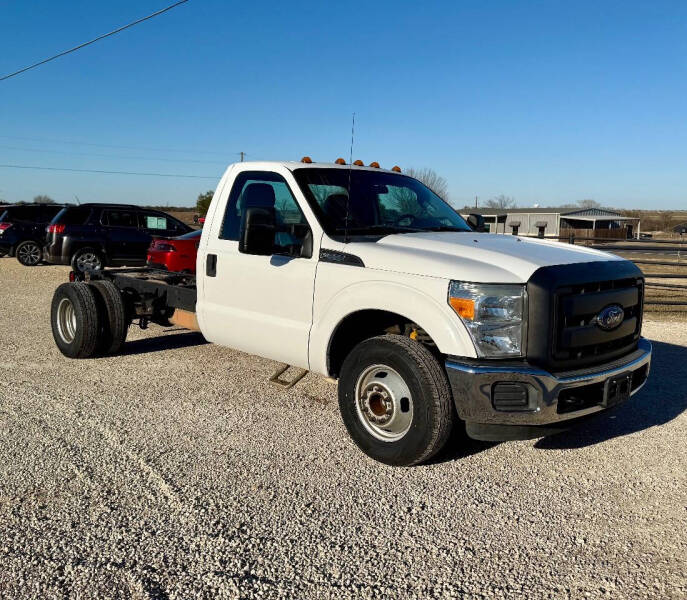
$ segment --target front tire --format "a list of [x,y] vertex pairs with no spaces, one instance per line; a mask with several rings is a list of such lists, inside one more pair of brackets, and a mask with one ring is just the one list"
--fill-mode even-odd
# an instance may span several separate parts
[[93,248],[85,247],[76,251],[72,257],[71,262],[71,266],[74,272],[82,274],[88,271],[95,271],[100,270],[104,267],[104,262],[101,254]]
[[356,346],[345,359],[341,372],[338,391],[341,414],[349,433],[360,449],[373,459],[393,466],[409,466],[428,460],[440,450],[449,438],[453,426],[454,416],[449,385],[440,363],[428,349],[419,343],[400,335],[384,335],[365,340]]
[[51,323],[53,335],[56,344],[62,353],[69,358],[91,358],[96,352],[98,337],[101,330],[101,322],[92,288],[84,282],[64,283],[57,288],[54,294],[51,307]]
[[15,250],[15,254],[18,261],[25,266],[35,266],[42,260],[42,249],[39,244],[32,240],[27,240],[20,243]]

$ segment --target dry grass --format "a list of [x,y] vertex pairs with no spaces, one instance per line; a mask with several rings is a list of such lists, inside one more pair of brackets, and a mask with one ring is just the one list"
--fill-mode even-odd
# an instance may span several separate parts
[[[649,253],[633,252],[618,252],[617,254],[632,261],[640,261],[638,266],[647,277],[646,283],[645,312],[653,318],[683,321],[687,321],[687,278],[653,278],[649,276],[655,274],[666,275],[671,274],[683,276],[687,276],[687,251],[679,257],[675,252],[653,252]],[[684,306],[651,304],[653,302],[684,302]],[[672,265],[645,263],[672,262]]]
[[168,214],[181,221],[184,223],[193,227],[199,227],[195,222],[194,224],[193,217],[198,213],[192,210],[186,211],[180,211],[170,210],[165,212],[169,213]]

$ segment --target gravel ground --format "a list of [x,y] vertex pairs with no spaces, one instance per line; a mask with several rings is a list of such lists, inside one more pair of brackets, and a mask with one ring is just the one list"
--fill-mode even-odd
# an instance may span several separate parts
[[457,441],[445,455],[430,465],[406,469],[386,467],[364,457],[349,440],[338,414],[334,385],[310,375],[288,393],[266,383],[275,363],[204,343],[199,335],[154,327],[145,332],[131,328],[126,355],[85,361],[66,360],[55,348],[49,327],[49,305],[54,288],[66,278],[67,268],[43,266],[24,269],[13,259],[0,259],[0,596],[11,598],[130,598],[337,597],[683,598],[687,597],[687,414],[687,331],[683,323],[646,322],[645,334],[656,342],[653,375],[644,390],[616,412],[579,431],[541,440],[490,445]]

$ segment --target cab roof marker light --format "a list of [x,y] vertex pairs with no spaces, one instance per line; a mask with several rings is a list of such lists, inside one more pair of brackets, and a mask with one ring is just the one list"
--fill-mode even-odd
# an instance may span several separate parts
[[401,169],[398,165],[392,167],[391,171],[399,173],[401,173]]
[[374,161],[370,163],[369,167],[376,168],[380,168],[380,166],[378,162]]
[[346,165],[346,163],[344,159],[342,158],[337,158],[335,162],[335,164],[342,165]]
[[311,158],[308,156],[303,156],[300,162],[308,164],[310,164],[313,162]]
[[364,165],[363,161],[358,159],[358,160],[355,161],[354,160],[353,165],[358,166],[364,166]]

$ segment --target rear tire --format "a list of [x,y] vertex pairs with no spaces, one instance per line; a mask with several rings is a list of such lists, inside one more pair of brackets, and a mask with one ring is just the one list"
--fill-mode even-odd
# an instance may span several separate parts
[[25,266],[35,266],[42,260],[42,249],[39,244],[32,240],[27,240],[20,243],[15,250],[15,256],[20,263]]
[[89,247],[85,247],[76,251],[72,257],[71,262],[71,266],[74,272],[83,274],[86,271],[97,271],[102,269],[104,265],[104,261],[102,255],[96,249]]
[[63,354],[70,358],[90,358],[95,354],[97,345],[98,336],[101,330],[100,316],[92,288],[84,283],[64,283],[57,288],[54,294],[51,307],[51,324],[55,343]]
[[129,322],[124,303],[120,291],[110,280],[97,280],[90,283],[93,290],[97,305],[100,312],[101,331],[97,346],[97,352],[101,354],[116,354],[121,350],[126,338]]
[[394,466],[410,466],[428,460],[442,448],[450,436],[455,418],[449,384],[441,365],[431,352],[422,344],[400,335],[384,335],[365,340],[356,346],[345,359],[342,367],[338,390],[340,411],[349,433],[361,450],[375,460]]

